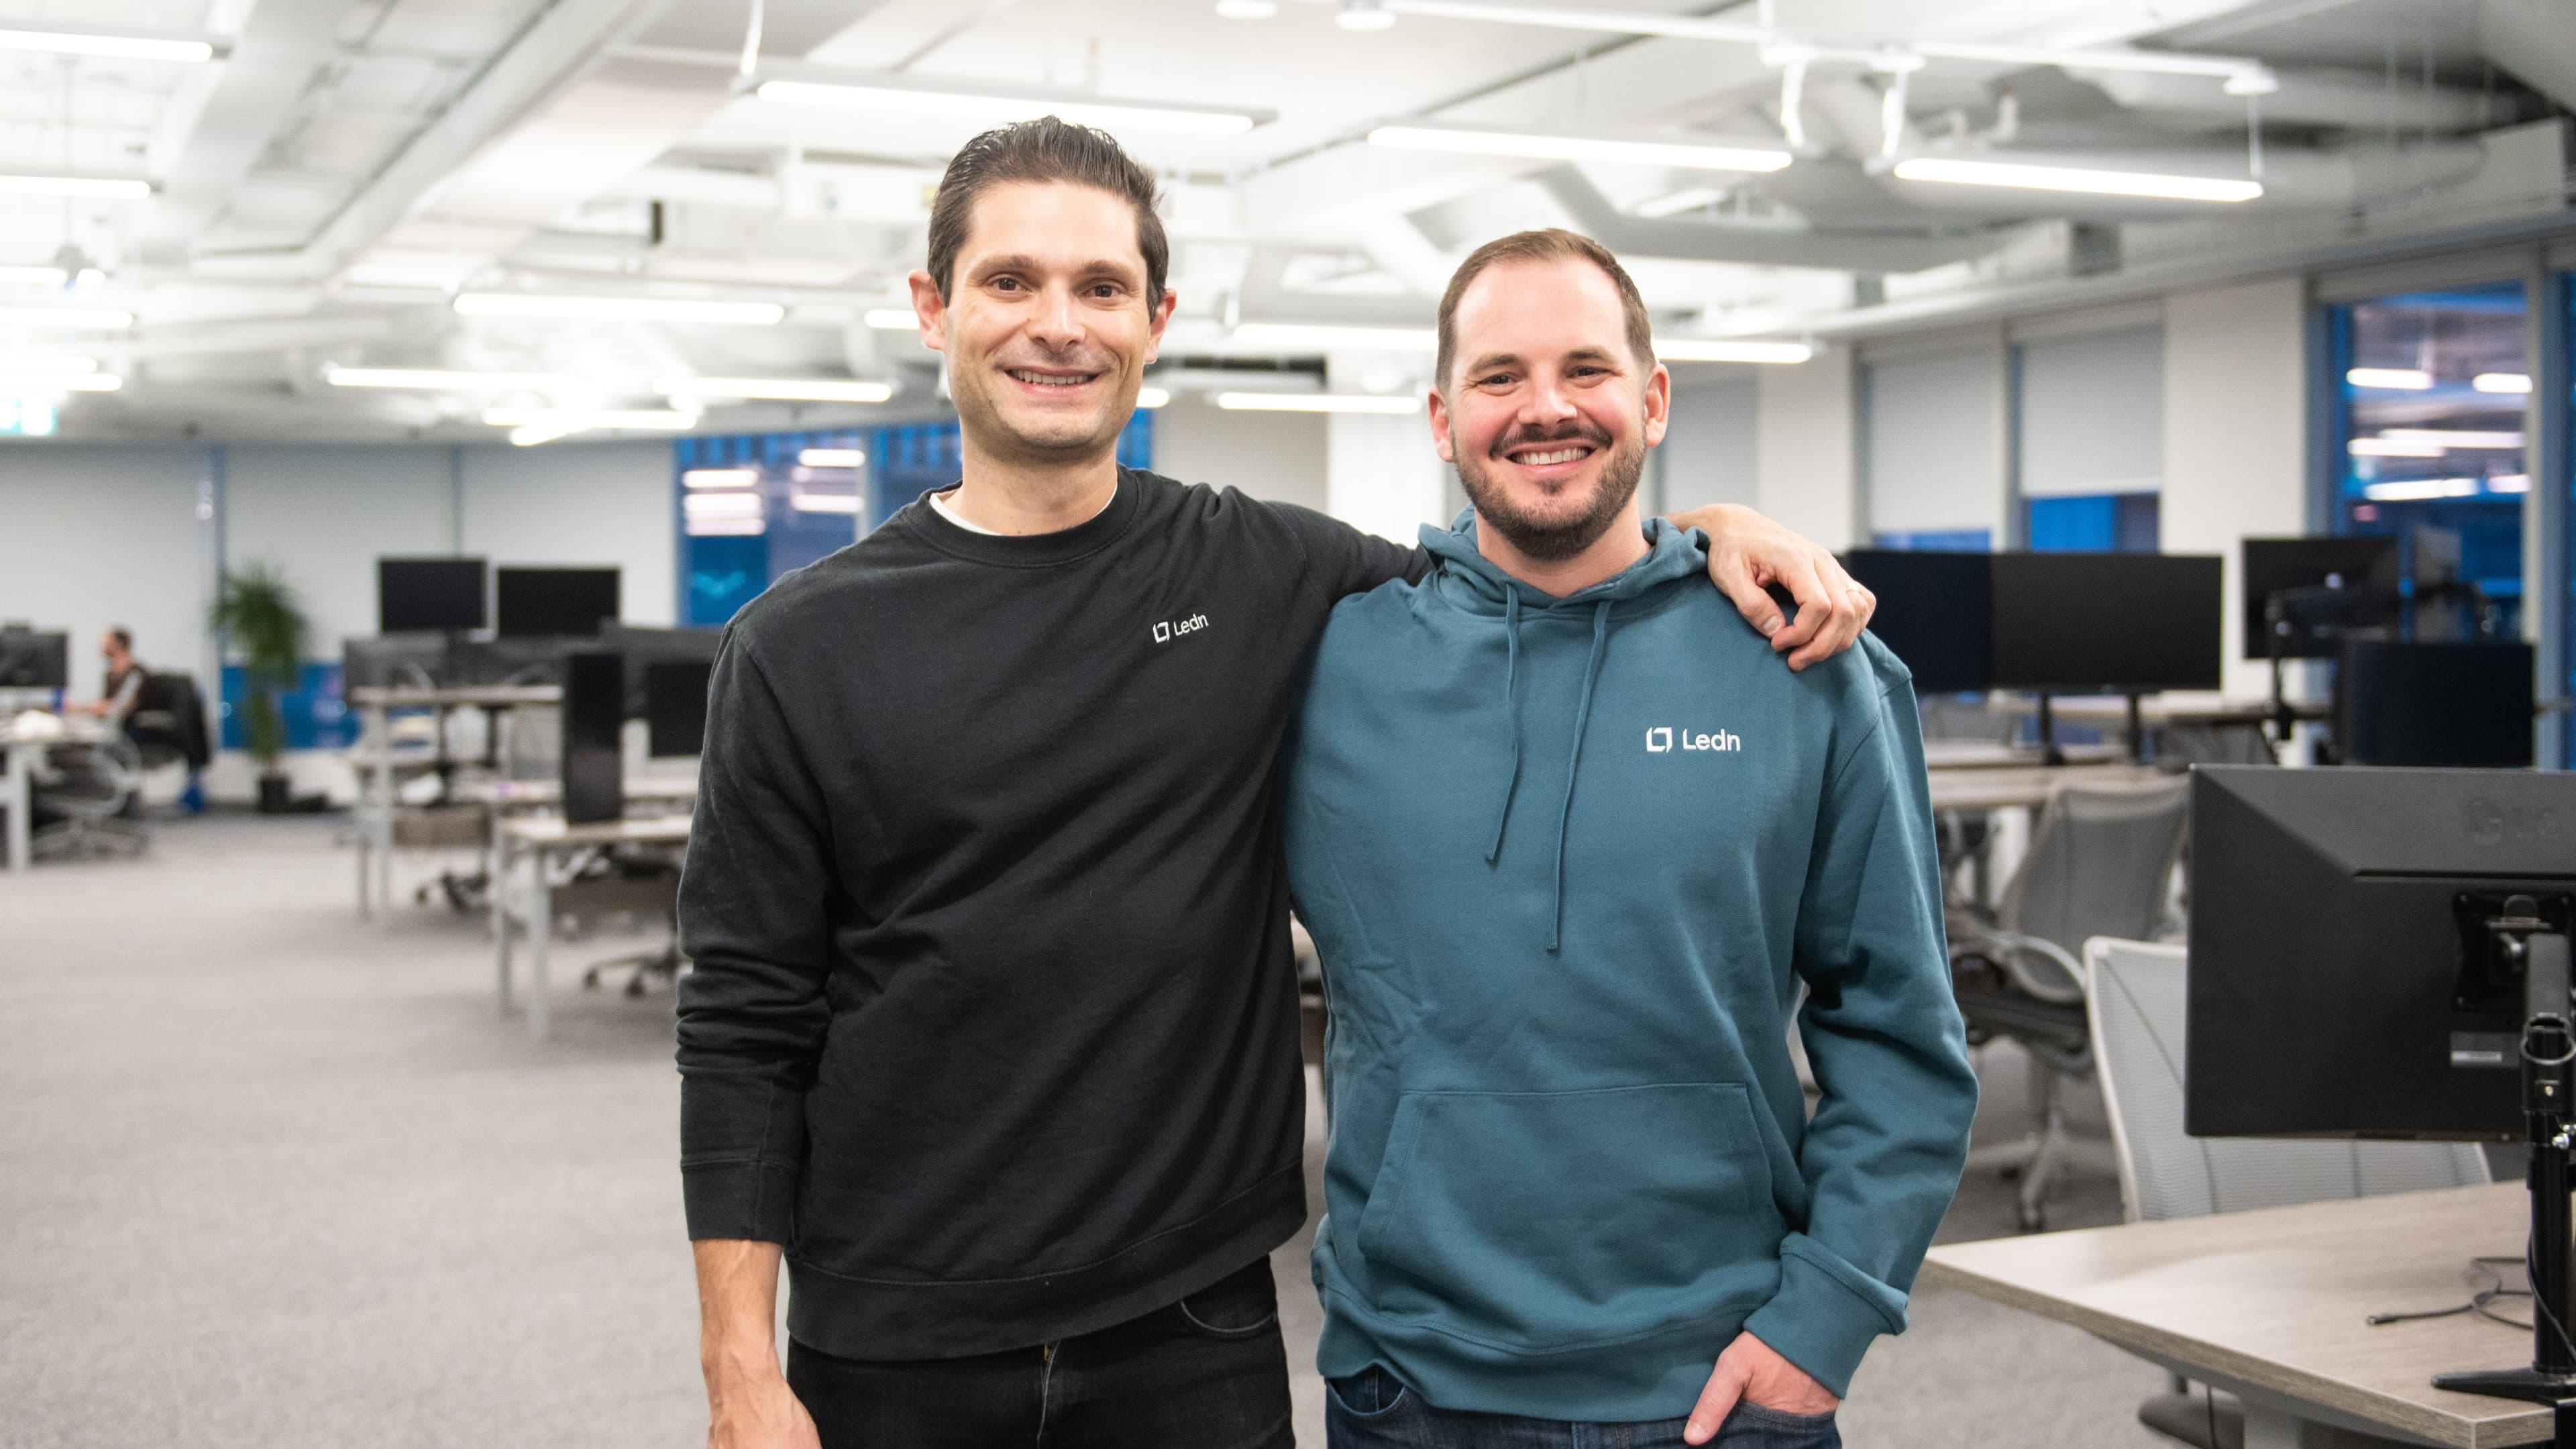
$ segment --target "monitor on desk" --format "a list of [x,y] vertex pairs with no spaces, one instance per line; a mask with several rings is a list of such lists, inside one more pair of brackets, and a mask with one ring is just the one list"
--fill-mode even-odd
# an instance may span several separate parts
[[615,622],[621,615],[621,571],[614,567],[546,568],[506,567],[495,570],[496,633],[504,637],[552,636],[589,638],[598,635],[604,624]]
[[378,558],[379,633],[388,634],[419,632],[461,633],[486,627],[488,580],[486,561],[478,557]]
[[2525,642],[2497,640],[2427,642],[2353,638],[2345,640],[2336,682],[2337,745],[2344,763],[2358,765],[2515,768],[2534,764],[2535,647]]
[[61,690],[69,688],[69,665],[68,633],[59,631],[37,631],[20,627],[0,628],[0,688]]
[[2514,1140],[2522,1135],[2518,1045],[2525,990],[2496,930],[2516,897],[2564,932],[2576,907],[2576,774],[2511,771],[2197,766],[2191,808],[2192,900],[2184,1054],[2185,1128],[2191,1135]]
[[2062,693],[2140,693],[2171,689],[2217,689],[2221,686],[2223,560],[2214,556],[2079,552],[2018,552],[1992,555],[1992,686]]
[[711,664],[721,643],[724,631],[713,628],[673,628],[614,624],[601,630],[596,647],[621,653],[626,661],[626,711],[629,718],[651,719],[652,712],[648,689],[649,670],[660,664]]
[[1872,549],[1851,551],[1842,557],[1846,570],[1878,597],[1879,609],[1870,626],[1878,639],[1909,668],[1917,696],[1980,691],[1991,688],[1992,554]]
[[[2384,628],[2394,621],[2399,597],[2399,551],[2394,537],[2333,537],[2243,538],[2241,582],[2242,657],[2249,661],[2273,658],[2276,644],[2280,658],[2330,658],[2336,655],[2341,637],[2350,630]],[[2284,596],[2283,617],[2276,632],[2266,615],[2274,596]]]

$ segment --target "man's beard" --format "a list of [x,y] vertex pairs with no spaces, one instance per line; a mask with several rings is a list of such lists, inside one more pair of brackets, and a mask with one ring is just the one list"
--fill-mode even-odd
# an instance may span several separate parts
[[[1588,507],[1573,517],[1559,520],[1533,517],[1513,504],[1508,487],[1488,473],[1488,459],[1458,454],[1456,472],[1480,518],[1529,559],[1554,562],[1576,557],[1602,537],[1633,497],[1644,467],[1645,448],[1641,438],[1634,436],[1610,452]],[[1578,441],[1607,449],[1611,442],[1603,431],[1579,421],[1541,436],[1525,431],[1496,441],[1496,450],[1531,442]]]

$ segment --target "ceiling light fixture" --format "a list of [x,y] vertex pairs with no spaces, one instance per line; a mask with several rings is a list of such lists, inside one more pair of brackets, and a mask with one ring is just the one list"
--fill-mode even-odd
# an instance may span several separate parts
[[0,49],[191,64],[209,62],[219,52],[214,41],[192,36],[57,28],[12,18],[0,31]]
[[584,380],[567,374],[497,372],[439,369],[417,369],[326,366],[322,374],[325,384],[337,387],[441,391],[549,391],[579,387]]
[[2532,390],[2532,380],[2526,373],[2480,373],[2473,377],[2472,386],[2476,391],[2497,394],[2529,394]]
[[135,316],[129,311],[113,309],[19,306],[0,306],[0,326],[94,330],[123,330],[134,326]]
[[1276,322],[1246,322],[1237,324],[1230,337],[1242,345],[1311,350],[1340,349],[1433,352],[1437,349],[1437,334],[1433,329]]
[[2491,475],[2484,480],[2486,490],[2491,493],[2502,494],[2523,494],[2529,492],[2529,479],[2527,474]]
[[866,466],[867,458],[864,449],[815,447],[801,450],[797,458],[800,465],[812,468],[860,469]]
[[878,330],[917,331],[919,324],[917,316],[910,308],[876,308],[864,312],[863,321],[867,327]]
[[1369,144],[1383,148],[1511,156],[1572,161],[1613,162],[1723,171],[1766,173],[1786,168],[1794,158],[1789,151],[1776,148],[1673,141],[1530,133],[1443,125],[1391,125],[1374,128],[1366,135]]
[[1903,180],[2176,200],[2235,203],[2257,199],[2266,193],[2259,181],[1938,157],[1916,156],[1896,163],[1892,174]]
[[685,533],[690,536],[760,536],[766,533],[766,517],[692,519],[685,520]]
[[1814,348],[1806,343],[1734,339],[1656,338],[1654,344],[1657,360],[1667,362],[1797,364],[1811,360]]
[[834,514],[854,516],[859,512],[859,499],[855,494],[794,491],[789,500],[791,509],[798,512]]
[[680,477],[684,487],[691,490],[751,488],[760,481],[760,470],[752,467],[736,468],[706,468],[685,470]]
[[541,427],[563,425],[571,431],[612,430],[684,431],[697,424],[700,415],[694,411],[617,409],[593,410],[528,407],[493,407],[481,414],[485,424],[498,427]]
[[787,309],[780,303],[730,300],[482,292],[459,294],[452,304],[455,311],[466,316],[609,321],[649,321],[766,326],[781,322]]
[[2426,459],[2445,457],[2447,449],[2438,444],[2433,444],[2367,437],[2351,439],[2347,445],[2348,454],[2355,457],[2411,458]]
[[882,403],[892,398],[895,389],[886,382],[845,379],[796,379],[724,377],[666,377],[655,382],[654,390],[667,396],[733,400],[755,400]]
[[1158,386],[1146,385],[1139,388],[1135,406],[1141,409],[1158,409],[1166,405],[1171,401],[1172,395],[1168,389]]
[[38,354],[16,355],[0,354],[0,374],[21,375],[49,375],[53,376],[91,374],[100,370],[96,358],[81,356],[58,356]]
[[1341,0],[1340,8],[1335,18],[1336,26],[1347,30],[1365,32],[1386,30],[1396,24],[1397,17],[1382,0]]
[[107,373],[70,374],[62,373],[17,373],[0,371],[0,396],[18,397],[68,392],[103,393],[118,391],[124,383],[119,375]]
[[2352,386],[2373,389],[2418,391],[2431,389],[2434,380],[2429,372],[2421,369],[2354,367],[2345,372],[2345,381]]
[[60,268],[48,266],[0,266],[0,285],[19,285],[49,288],[60,288],[70,280],[70,274]]
[[1028,120],[1052,114],[1065,121],[1115,130],[1168,131],[1205,135],[1238,135],[1269,119],[1271,113],[1133,101],[1112,101],[1076,96],[982,91],[953,84],[927,84],[902,77],[799,69],[796,78],[776,78],[759,81],[753,93],[764,102],[896,112],[918,117],[946,117],[999,122]]
[[54,196],[75,198],[127,200],[148,198],[154,192],[151,183],[140,179],[84,176],[23,174],[0,174],[0,194]]
[[2449,449],[2522,449],[2525,445],[2525,435],[2519,431],[2490,431],[2434,429],[2382,428],[2380,438],[2395,442],[2438,445]]
[[1659,219],[1715,206],[1726,194],[1717,187],[1688,187],[1638,203],[1631,208],[1632,214],[1642,218]]
[[1397,416],[1417,414],[1424,404],[1419,396],[1369,395],[1346,395],[1278,392],[1229,392],[1214,394],[1215,405],[1226,410],[1390,415]]
[[729,493],[690,493],[682,499],[685,517],[693,518],[744,517],[761,515],[765,507],[764,500],[755,493],[733,492]]
[[1272,18],[1278,13],[1279,7],[1277,0],[1216,0],[1215,13],[1222,18],[1237,20],[1259,20]]
[[2416,501],[2452,497],[2469,497],[2481,492],[2479,479],[2461,477],[2437,479],[2404,480],[2366,485],[2365,496],[2375,501]]

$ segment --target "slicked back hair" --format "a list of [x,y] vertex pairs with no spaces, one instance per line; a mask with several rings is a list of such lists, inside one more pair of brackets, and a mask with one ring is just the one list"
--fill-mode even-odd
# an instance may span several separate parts
[[974,201],[990,186],[1013,182],[1060,182],[1097,188],[1130,203],[1136,215],[1138,247],[1145,264],[1149,310],[1159,310],[1168,278],[1169,244],[1156,207],[1157,188],[1153,175],[1128,155],[1108,133],[1048,116],[991,129],[969,140],[951,160],[938,187],[930,213],[927,268],[944,302],[950,295],[955,261],[969,232]]
[[1500,263],[1578,259],[1595,265],[1614,282],[1621,301],[1627,344],[1640,368],[1650,372],[1655,365],[1651,321],[1638,288],[1611,251],[1592,239],[1564,229],[1552,228],[1513,233],[1481,245],[1459,265],[1444,291],[1437,314],[1437,379],[1442,395],[1450,393],[1456,350],[1455,314],[1465,292],[1482,272]]

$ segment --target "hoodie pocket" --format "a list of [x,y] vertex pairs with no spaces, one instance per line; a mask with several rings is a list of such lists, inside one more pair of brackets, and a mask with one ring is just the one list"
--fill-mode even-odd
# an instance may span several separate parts
[[1746,1087],[1730,1083],[1652,1085],[1551,1093],[1416,1092],[1400,1096],[1386,1155],[1358,1224],[1356,1244],[1377,1283],[1377,1307],[1398,1317],[1429,1319],[1451,1334],[1504,1347],[1540,1351],[1639,1337],[1730,1307],[1749,1308],[1773,1291],[1783,1225],[1770,1196],[1769,1170]]

